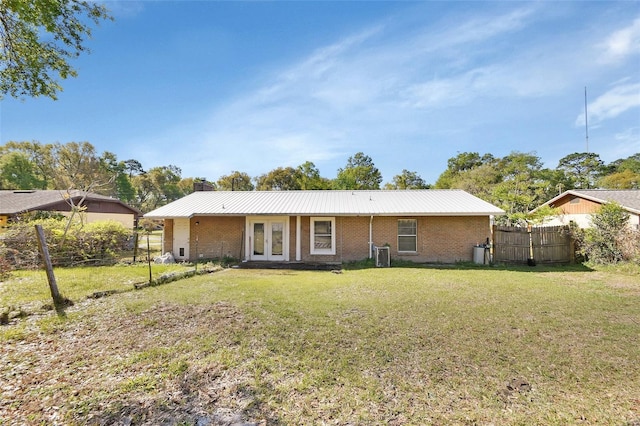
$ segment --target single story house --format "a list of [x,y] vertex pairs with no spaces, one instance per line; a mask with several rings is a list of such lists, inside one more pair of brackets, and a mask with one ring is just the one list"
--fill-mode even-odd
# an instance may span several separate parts
[[164,219],[164,252],[170,252],[178,260],[212,259],[230,257],[247,261],[322,263],[338,263],[362,260],[373,256],[375,247],[389,246],[390,258],[420,262],[435,262],[450,263],[473,260],[473,247],[490,239],[492,216],[504,214],[504,211],[462,190],[314,190],[310,191],[198,191],[143,215],[152,219]]
[[10,219],[28,212],[43,211],[59,213],[69,215],[72,210],[71,203],[77,206],[86,194],[83,204],[85,208],[81,215],[87,223],[104,220],[112,220],[120,222],[126,227],[132,229],[137,223],[137,219],[142,215],[141,211],[124,203],[117,199],[102,195],[78,190],[0,190],[0,229],[7,226]]
[[591,226],[591,215],[599,211],[600,207],[605,203],[614,202],[622,206],[630,215],[629,221],[631,226],[637,229],[640,227],[640,190],[603,190],[599,189],[579,190],[576,189],[572,190],[568,190],[541,205],[559,209],[561,213],[550,221],[546,221],[545,225],[551,226],[562,225],[566,225],[572,222],[576,223],[580,228],[586,228]]

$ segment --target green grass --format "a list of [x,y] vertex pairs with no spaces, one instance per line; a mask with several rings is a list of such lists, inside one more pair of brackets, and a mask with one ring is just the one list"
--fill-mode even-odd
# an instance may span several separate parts
[[[170,415],[174,421],[192,425],[199,414],[228,410],[267,424],[558,424],[625,425],[640,420],[640,346],[640,276],[637,269],[539,268],[403,268],[346,270],[341,274],[301,271],[227,270],[102,299],[53,321],[40,320],[33,325],[11,325],[0,330],[4,334],[0,379],[22,362],[41,371],[37,391],[10,415],[47,421],[38,398],[49,395],[46,404],[59,404],[62,418],[71,424],[120,422],[125,417],[159,424]],[[40,343],[56,348],[55,355],[30,352],[24,361],[19,347]],[[0,380],[0,385],[26,387],[28,373],[19,372]],[[506,387],[515,378],[529,385],[519,391]],[[57,366],[47,373],[47,365]]]
[[[132,290],[134,283],[149,282],[149,269],[146,263],[139,263],[134,265],[124,265],[97,267],[54,268],[54,273],[59,291],[62,295],[76,302],[84,299],[96,292],[107,291],[119,292]],[[7,280],[0,282],[0,311],[7,308],[18,309],[22,308],[31,311],[43,305],[52,304],[52,300],[46,273],[43,269],[36,271],[13,271]],[[179,264],[151,264],[151,273],[154,280],[163,274],[188,270],[194,268]]]

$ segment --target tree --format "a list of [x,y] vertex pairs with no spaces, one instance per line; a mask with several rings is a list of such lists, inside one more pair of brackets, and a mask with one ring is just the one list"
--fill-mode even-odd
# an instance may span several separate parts
[[338,174],[335,183],[336,189],[371,190],[380,189],[380,185],[382,181],[382,176],[380,172],[375,166],[371,158],[363,153],[359,152],[348,159],[347,164],[344,168],[338,169]]
[[585,230],[584,235],[584,241],[581,242],[583,254],[591,261],[597,263],[615,263],[627,260],[636,261],[640,259],[640,234],[629,227],[629,214],[618,203],[608,203],[603,205],[597,213],[591,215],[592,227]]
[[599,184],[600,187],[610,189],[640,189],[640,154],[635,154],[625,159],[619,159],[606,166],[607,173],[600,179]]
[[559,160],[557,169],[565,171],[573,187],[574,188],[585,189],[594,188],[599,177],[604,170],[604,164],[597,153],[574,153],[566,156]]
[[181,179],[181,168],[172,165],[167,166],[154,167],[149,170],[145,175],[150,181],[152,185],[152,202],[148,206],[149,209],[154,209],[158,207],[181,198],[184,194],[178,185]]
[[181,178],[181,169],[172,165],[167,166],[153,167],[148,172],[134,177],[132,182],[135,189],[136,199],[135,205],[144,212],[149,211],[178,199],[185,195],[179,185]]
[[108,184],[101,188],[101,194],[108,195],[117,198],[127,203],[135,201],[135,191],[128,173],[127,172],[127,166],[124,161],[118,161],[117,156],[109,151],[105,151],[99,158],[101,168],[108,177]]
[[71,142],[64,144],[57,143],[53,145],[52,151],[54,171],[53,180],[55,189],[77,189],[101,193],[105,195],[116,195],[113,183],[117,177],[118,171],[116,167],[112,167],[113,163],[117,163],[115,155],[108,152],[101,158],[96,155],[95,147],[88,142]]
[[608,175],[601,178],[599,186],[605,189],[640,189],[640,173],[636,173],[629,169],[625,169],[625,170]]
[[24,155],[32,165],[35,176],[42,184],[37,189],[56,189],[51,179],[55,174],[55,164],[52,144],[43,145],[39,142],[35,141],[30,142],[26,141],[20,142],[10,141],[0,148],[0,156],[3,157],[11,153],[19,153]]
[[216,183],[219,190],[234,191],[250,191],[254,190],[254,186],[251,181],[251,177],[246,173],[237,171],[233,171],[230,175],[224,175],[220,177]]
[[307,161],[297,167],[300,190],[311,190],[330,189],[331,183],[329,179],[321,177],[318,169],[313,162]]
[[111,19],[105,7],[92,1],[78,0],[1,0],[0,8],[0,100],[7,94],[16,98],[46,96],[55,100],[62,88],[55,75],[61,79],[77,76],[76,70],[68,62],[87,50],[83,39],[91,37],[91,29],[87,23],[91,21],[96,24],[105,19]]
[[461,189],[475,196],[488,201],[493,199],[493,191],[496,185],[500,183],[502,178],[499,170],[494,163],[485,163],[470,169],[462,171],[452,180],[451,188]]
[[499,206],[507,212],[507,221],[511,215],[528,212],[541,203],[541,189],[545,187],[546,183],[540,179],[540,172],[542,169],[542,163],[540,158],[533,153],[527,153],[513,152],[498,161],[497,168],[500,173],[500,183],[496,184],[492,192],[492,198],[490,201]]
[[434,186],[435,188],[444,189],[457,188],[457,180],[459,176],[465,173],[483,165],[491,165],[495,164],[495,158],[490,154],[481,155],[476,152],[463,152],[451,158],[447,161],[447,168],[439,177]]
[[403,169],[401,174],[394,176],[391,183],[387,183],[385,186],[385,189],[405,190],[408,189],[427,189],[431,187],[431,185],[427,184],[416,172]]
[[138,161],[133,159],[129,159],[124,161],[125,171],[129,172],[128,173],[129,178],[131,178],[136,175],[144,174],[145,172],[143,168],[141,163]]
[[34,166],[23,152],[10,152],[0,157],[0,189],[43,189],[44,181],[39,178]]
[[256,178],[256,190],[297,190],[301,189],[301,174],[298,169],[290,167],[283,168],[279,167],[266,174],[264,174]]

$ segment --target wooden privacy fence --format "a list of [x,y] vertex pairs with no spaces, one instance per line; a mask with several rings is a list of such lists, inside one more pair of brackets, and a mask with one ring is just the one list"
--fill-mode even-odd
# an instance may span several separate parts
[[572,243],[568,227],[564,226],[523,228],[519,227],[493,226],[493,260],[497,263],[503,262],[508,263],[556,263],[572,263],[573,259]]

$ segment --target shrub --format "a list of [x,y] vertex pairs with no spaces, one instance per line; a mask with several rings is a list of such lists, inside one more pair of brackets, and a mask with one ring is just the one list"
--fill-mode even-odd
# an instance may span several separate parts
[[36,233],[34,225],[42,225],[53,266],[68,266],[78,264],[107,264],[116,262],[120,253],[126,250],[131,232],[120,223],[113,221],[101,221],[83,225],[79,220],[69,224],[68,219],[49,218],[16,223],[12,224],[8,231],[0,237],[0,263],[13,265],[13,269],[24,269],[37,268],[41,263]]
[[585,230],[581,243],[581,250],[588,260],[601,264],[616,263],[624,261],[640,262],[640,233],[629,226],[629,214],[617,203],[607,203],[601,207],[599,212],[592,215],[592,227]]

